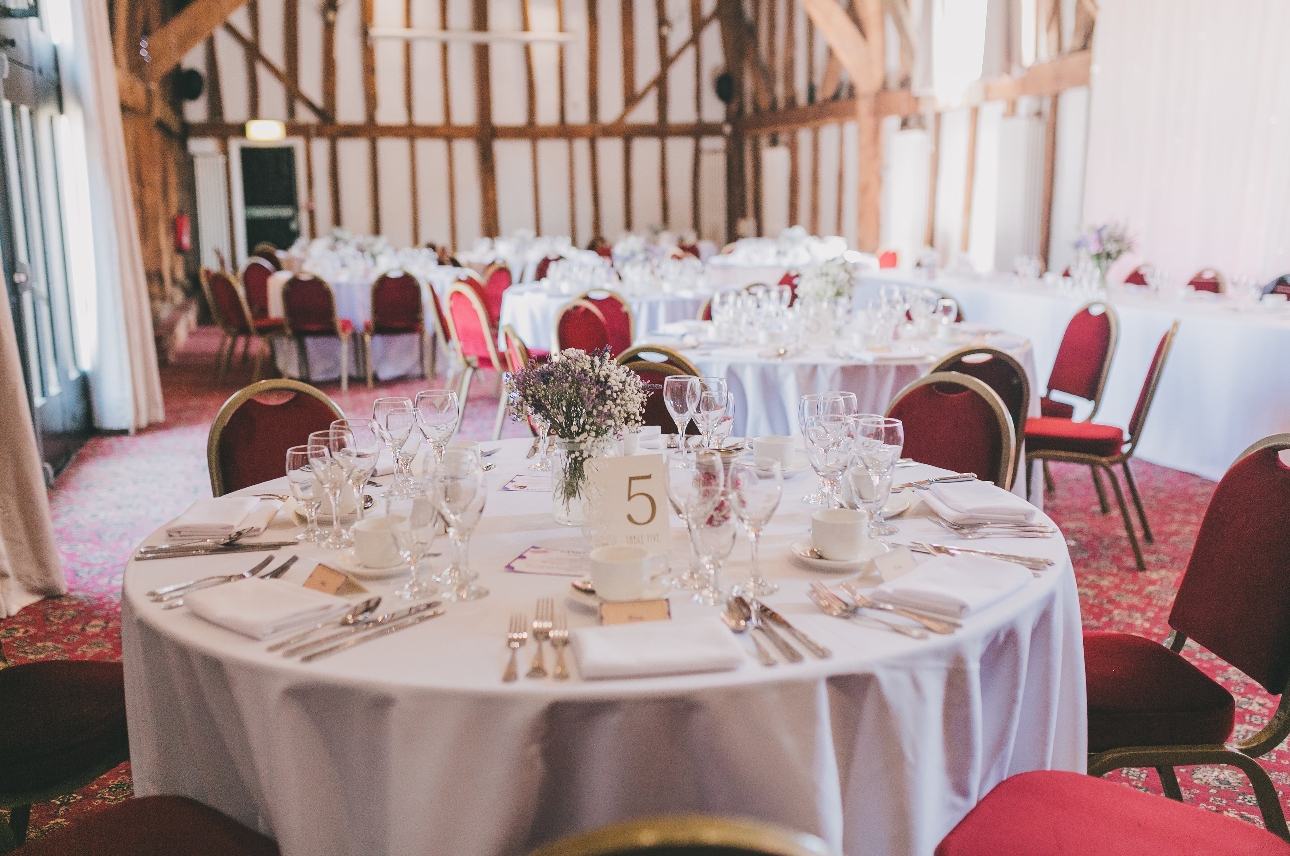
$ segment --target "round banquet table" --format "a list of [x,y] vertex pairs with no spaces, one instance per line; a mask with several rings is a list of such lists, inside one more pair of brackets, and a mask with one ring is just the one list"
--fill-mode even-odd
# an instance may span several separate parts
[[[473,540],[470,562],[492,594],[477,602],[447,604],[446,615],[309,665],[265,651],[265,645],[146,599],[154,586],[250,567],[259,553],[129,563],[124,574],[122,634],[134,788],[137,795],[180,794],[200,800],[277,839],[285,856],[332,854],[520,854],[557,836],[632,818],[687,811],[754,817],[818,835],[841,853],[928,856],[945,833],[993,786],[1009,775],[1037,768],[1085,770],[1086,706],[1080,612],[1072,567],[1063,539],[991,541],[991,547],[1052,558],[1057,563],[1004,600],[967,618],[956,634],[919,640],[821,615],[806,598],[808,580],[838,578],[800,569],[786,561],[787,545],[808,530],[810,508],[799,501],[815,479],[802,474],[787,482],[781,507],[763,536],[763,568],[781,587],[765,601],[834,653],[832,658],[766,668],[749,656],[734,672],[585,682],[570,656],[573,680],[501,682],[509,613],[532,614],[535,597],[565,598],[570,577],[510,573],[503,566],[531,545],[557,546],[580,532],[553,523],[549,495],[499,490],[526,465],[527,440],[504,441],[488,480],[488,507]],[[300,582],[333,552],[302,546],[299,561],[283,579]],[[695,605],[679,591],[670,596],[674,620],[711,619],[716,609]],[[903,538],[946,536],[929,519],[896,520]],[[748,546],[741,537],[725,570],[725,581],[748,574]],[[363,583],[396,609],[395,580]],[[281,515],[261,538],[279,540],[298,530]],[[685,537],[674,519],[672,565],[685,562]],[[593,625],[595,617],[569,608],[570,627]],[[900,469],[903,481],[936,472],[921,466]],[[251,490],[282,490],[282,479]]]
[[[553,293],[541,282],[509,287],[504,294],[500,317],[500,324],[513,326],[518,336],[529,348],[549,351],[554,348],[554,324],[559,309],[575,299],[576,295]],[[627,301],[635,318],[635,334],[638,340],[672,322],[696,319],[710,293],[676,292],[627,297]]]

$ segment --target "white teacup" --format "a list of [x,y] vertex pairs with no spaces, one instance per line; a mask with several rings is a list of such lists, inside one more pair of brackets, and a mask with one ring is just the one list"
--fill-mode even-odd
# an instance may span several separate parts
[[369,517],[355,523],[352,528],[355,557],[363,566],[371,568],[389,568],[399,563],[400,559],[394,535],[394,527],[404,521],[403,517]]
[[648,584],[647,551],[637,546],[607,546],[594,549],[590,552],[590,576],[597,595],[606,601],[626,601],[640,599]]
[[791,468],[794,462],[797,438],[782,436],[763,436],[754,438],[752,442],[754,457],[758,459],[765,458],[779,461],[782,469],[787,470]]
[[823,557],[830,560],[847,561],[855,559],[861,555],[867,546],[869,515],[867,511],[842,508],[817,511],[812,516],[812,544]]

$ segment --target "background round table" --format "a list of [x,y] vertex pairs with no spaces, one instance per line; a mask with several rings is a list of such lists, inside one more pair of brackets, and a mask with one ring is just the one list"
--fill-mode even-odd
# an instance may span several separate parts
[[[1062,537],[991,544],[1053,559],[1058,563],[1014,595],[967,619],[958,633],[920,641],[821,615],[805,597],[808,579],[832,579],[788,564],[786,546],[808,530],[810,508],[798,500],[815,482],[808,473],[787,482],[781,508],[763,538],[763,567],[782,587],[766,600],[835,654],[832,658],[764,669],[751,656],[734,672],[606,681],[573,680],[500,682],[506,659],[505,632],[510,612],[532,613],[537,596],[564,597],[570,578],[507,573],[503,565],[531,545],[579,539],[579,531],[554,524],[547,495],[499,490],[524,465],[528,440],[505,441],[488,478],[489,506],[473,540],[471,562],[492,594],[476,603],[448,604],[445,616],[312,664],[301,664],[180,610],[164,611],[143,594],[158,585],[250,567],[261,554],[134,562],[125,569],[122,627],[134,792],[193,797],[277,838],[284,856],[331,854],[519,854],[563,834],[637,817],[688,811],[747,816],[818,834],[840,853],[929,856],[942,836],[993,786],[1009,775],[1038,768],[1085,769],[1086,723],[1081,621],[1072,567]],[[286,580],[299,582],[331,552],[304,547]],[[714,616],[679,592],[671,597],[675,621]],[[748,546],[741,537],[724,575],[727,581],[748,573]],[[901,520],[902,537],[946,535],[927,520]],[[402,579],[364,584],[398,608],[389,593]],[[263,537],[274,541],[295,530],[282,517]],[[674,527],[673,564],[684,556],[684,535]],[[571,627],[595,623],[592,617],[569,609]],[[926,467],[901,469],[911,479],[929,474]]]
[[[529,348],[549,351],[554,349],[554,324],[559,309],[574,300],[577,296],[551,292],[542,282],[511,286],[504,294],[500,317],[500,324],[513,326],[518,336]],[[704,303],[711,295],[707,293],[678,292],[626,297],[634,317],[635,336],[638,340],[670,323],[697,318]]]

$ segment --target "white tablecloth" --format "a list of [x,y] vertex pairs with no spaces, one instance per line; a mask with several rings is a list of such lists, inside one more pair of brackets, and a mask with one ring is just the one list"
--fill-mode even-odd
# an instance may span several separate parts
[[[474,603],[448,604],[446,616],[305,666],[180,610],[163,611],[143,595],[154,586],[254,565],[260,554],[132,563],[125,570],[122,631],[135,793],[190,795],[278,839],[285,856],[336,854],[520,854],[559,835],[637,817],[692,810],[753,817],[820,835],[840,853],[926,856],[977,800],[1008,775],[1039,768],[1085,770],[1086,708],[1080,614],[1073,572],[1063,539],[992,542],[992,546],[1052,557],[1058,564],[1009,598],[968,619],[957,634],[917,640],[820,615],[804,596],[808,580],[826,578],[787,563],[787,545],[808,532],[810,508],[798,500],[815,482],[806,474],[792,480],[761,545],[764,567],[782,586],[768,601],[835,654],[833,658],[763,669],[751,657],[734,672],[633,680],[579,681],[533,681],[501,684],[508,614],[533,611],[534,598],[567,593],[568,578],[507,573],[502,566],[528,546],[579,537],[579,530],[554,525],[548,495],[499,490],[522,466],[527,440],[503,442],[484,520],[474,537],[471,562],[492,594]],[[897,520],[903,538],[946,537],[929,520]],[[328,552],[305,548],[286,580],[301,581]],[[748,573],[748,548],[741,538],[724,576],[728,580]],[[676,594],[671,599],[676,620],[715,613]],[[365,584],[385,596],[403,580]],[[683,536],[674,528],[673,556],[683,556]],[[571,627],[595,621],[570,609]],[[921,478],[927,468],[908,468],[901,474]]]
[[[536,284],[511,286],[504,294],[500,317],[502,325],[512,325],[520,339],[531,349],[548,350],[554,349],[554,324],[559,309],[574,299],[576,295],[551,294],[544,285]],[[638,340],[667,324],[677,321],[695,319],[710,294],[687,293],[629,296],[628,302],[635,318],[635,333]]]
[[722,290],[741,289],[756,283],[772,285],[778,283],[789,269],[788,265],[756,265],[725,263],[721,255],[708,260],[705,271],[709,286],[718,291]]
[[[1218,480],[1246,447],[1265,436],[1290,430],[1290,312],[1238,308],[1228,300],[1172,300],[1114,289],[1109,297],[1120,318],[1120,339],[1097,421],[1127,427],[1159,340],[1176,318],[1182,322],[1135,456],[1141,459]],[[1068,321],[1085,301],[1061,296],[1054,290],[1037,284],[1022,285],[1005,276],[972,280],[940,276],[929,284],[952,294],[962,305],[967,319],[1002,327],[1032,339],[1042,393]],[[865,282],[926,283],[906,272],[877,271],[865,274]]]

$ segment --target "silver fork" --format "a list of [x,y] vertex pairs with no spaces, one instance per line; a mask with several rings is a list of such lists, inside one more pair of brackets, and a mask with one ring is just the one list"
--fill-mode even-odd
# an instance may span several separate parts
[[927,629],[898,624],[873,616],[859,614],[859,606],[847,603],[826,587],[818,583],[812,583],[811,589],[808,593],[811,599],[822,611],[831,616],[846,619],[854,619],[866,623],[878,624],[894,632],[916,639],[927,639]]
[[553,598],[541,598],[537,601],[534,620],[532,624],[533,636],[537,643],[537,650],[533,659],[531,667],[525,675],[529,678],[543,678],[548,675],[544,662],[543,644],[548,638],[553,625],[553,613],[554,609]]
[[924,615],[916,611],[884,603],[874,601],[859,591],[853,584],[844,582],[839,587],[853,599],[859,608],[866,609],[887,611],[904,617],[917,622],[932,632],[945,635],[952,634],[960,625],[956,622]]
[[567,617],[563,609],[556,618],[554,625],[549,634],[550,642],[556,653],[556,662],[551,676],[556,680],[567,680],[569,676],[564,656],[564,649],[569,643],[570,635],[567,625]]
[[990,537],[1047,538],[1056,535],[1057,529],[1041,524],[1019,524],[1001,523],[979,524],[956,524],[941,518],[931,518],[933,522],[962,539],[973,540]]
[[507,644],[511,651],[508,665],[503,676],[503,682],[514,682],[518,679],[517,652],[526,643],[528,636],[526,615],[519,613],[512,613],[510,621],[510,625],[507,637]]

